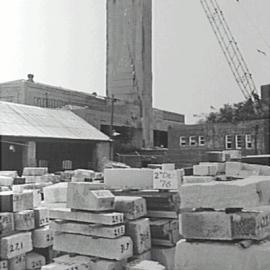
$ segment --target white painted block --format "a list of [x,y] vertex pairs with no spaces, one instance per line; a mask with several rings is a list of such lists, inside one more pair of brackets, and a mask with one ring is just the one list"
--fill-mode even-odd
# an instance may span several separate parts
[[130,221],[126,223],[126,235],[130,236],[133,242],[133,251],[135,255],[137,254],[141,254],[151,249],[151,238],[150,227],[150,223],[148,218],[143,218],[136,220]]
[[34,209],[35,221],[35,226],[36,228],[41,227],[48,225],[49,225],[50,220],[49,219],[49,212],[48,208],[43,207],[39,207]]
[[110,213],[93,213],[85,211],[71,211],[71,210],[67,208],[63,209],[50,209],[50,218],[53,219],[58,219],[74,221],[81,222],[94,223],[108,225],[115,225],[120,224],[124,222],[124,217],[123,213],[118,213],[114,212]]
[[80,223],[76,222],[60,221],[55,221],[50,224],[50,228],[54,231],[59,232],[63,232],[70,233],[79,234],[97,237],[112,238],[116,238],[124,235],[125,233],[125,226],[123,225],[111,226],[105,226],[98,224]]
[[69,183],[62,182],[64,183],[59,183],[45,187],[43,190],[44,195],[44,199],[45,203],[63,203],[67,201],[67,184]]
[[94,238],[89,236],[85,236],[73,234],[65,233],[56,233],[55,235],[53,248],[56,250],[71,253],[75,253],[88,256],[93,256],[103,258],[119,260],[127,258],[133,256],[133,247],[131,238],[125,236],[114,239],[98,238]]
[[26,270],[26,265],[25,254],[24,254],[17,256],[8,260],[8,269],[11,270]]
[[0,252],[0,257],[3,259],[10,259],[28,252],[32,250],[32,244],[31,233],[29,232],[25,232],[23,233],[19,233],[8,236],[2,238],[0,242],[1,247]]
[[115,210],[124,213],[125,218],[129,220],[137,219],[146,215],[147,214],[146,201],[145,199],[141,197],[123,196],[115,196]]
[[153,189],[153,174],[154,170],[150,169],[128,168],[126,169],[105,169],[104,172],[104,182],[107,188],[112,189]]
[[0,237],[4,235],[8,234],[14,231],[15,227],[14,222],[14,217],[13,213],[9,212],[3,213],[0,212]]
[[34,270],[39,269],[46,264],[46,260],[44,256],[35,252],[31,252],[26,254],[26,269],[29,270]]
[[217,166],[208,164],[206,165],[194,165],[193,168],[193,173],[194,175],[203,176],[215,176],[217,174],[218,170]]
[[18,231],[26,231],[34,229],[35,227],[34,211],[32,210],[25,210],[18,212],[14,213],[15,230]]
[[91,186],[94,186],[90,183],[82,182],[80,183],[68,183],[67,198],[67,207],[70,208],[79,210],[98,211],[113,210],[114,206],[114,195],[108,190],[91,190]]
[[180,172],[182,171],[178,170],[167,170],[167,171],[156,169],[153,174],[153,189],[166,190],[176,190],[180,188],[182,181],[182,176]]
[[52,230],[51,230],[49,226],[45,226],[34,230],[32,233],[33,245],[34,248],[45,248],[49,247],[53,245],[54,234]]

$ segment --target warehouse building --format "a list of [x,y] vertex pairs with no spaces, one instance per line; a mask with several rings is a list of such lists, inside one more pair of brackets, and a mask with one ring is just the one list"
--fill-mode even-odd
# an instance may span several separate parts
[[110,146],[111,142],[110,138],[82,119],[72,112],[67,110],[51,109],[6,102],[0,101],[0,116],[1,120],[0,125],[1,166],[0,170],[16,170],[21,172],[23,167],[35,166],[48,167],[51,172],[66,169],[86,168],[99,170],[102,169],[104,160],[110,159]]

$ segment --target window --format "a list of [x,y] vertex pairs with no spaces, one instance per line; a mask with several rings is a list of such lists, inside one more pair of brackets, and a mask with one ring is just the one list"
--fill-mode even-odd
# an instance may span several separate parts
[[196,137],[194,136],[190,136],[189,139],[189,144],[190,146],[194,146],[197,145]]
[[236,149],[241,149],[242,147],[242,136],[240,135],[236,135],[235,138],[235,143]]
[[199,136],[199,140],[198,140],[199,142],[199,146],[204,146],[205,144],[205,137],[203,136]]
[[186,138],[182,136],[181,135],[180,140],[179,142],[180,146],[186,146]]
[[252,149],[253,147],[252,142],[252,138],[251,134],[246,134],[245,137],[245,145],[246,149]]
[[228,149],[232,149],[232,139],[233,139],[231,135],[226,135],[225,138],[225,148]]

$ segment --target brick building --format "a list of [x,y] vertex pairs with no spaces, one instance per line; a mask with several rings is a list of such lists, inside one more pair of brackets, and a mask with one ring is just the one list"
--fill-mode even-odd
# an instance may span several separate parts
[[[34,81],[32,76],[26,80],[17,80],[0,84],[0,100],[5,101],[41,107],[54,108],[59,108],[66,107],[95,127],[109,135],[111,123],[114,130],[119,135],[114,138],[116,142],[116,146],[120,144],[130,149],[134,148],[138,149],[142,147],[142,120],[140,112],[140,105],[125,100],[115,99],[113,106],[113,120],[112,117],[112,99],[105,97],[101,97],[94,94],[90,94],[40,83]],[[153,109],[153,128],[154,146],[163,146],[165,149],[168,145],[168,128],[174,126],[174,127],[183,125],[185,120],[183,115],[157,109]]]

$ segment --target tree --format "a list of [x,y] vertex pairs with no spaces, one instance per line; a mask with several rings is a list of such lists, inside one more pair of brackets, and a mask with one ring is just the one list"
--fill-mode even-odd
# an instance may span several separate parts
[[242,102],[241,102],[233,104],[226,104],[222,107],[216,112],[211,112],[202,119],[200,121],[201,123],[203,119],[205,123],[221,123],[232,122],[230,123],[241,121],[251,120],[264,118],[266,114],[265,113],[261,106],[260,100],[259,100],[255,103],[250,99],[247,100]]

